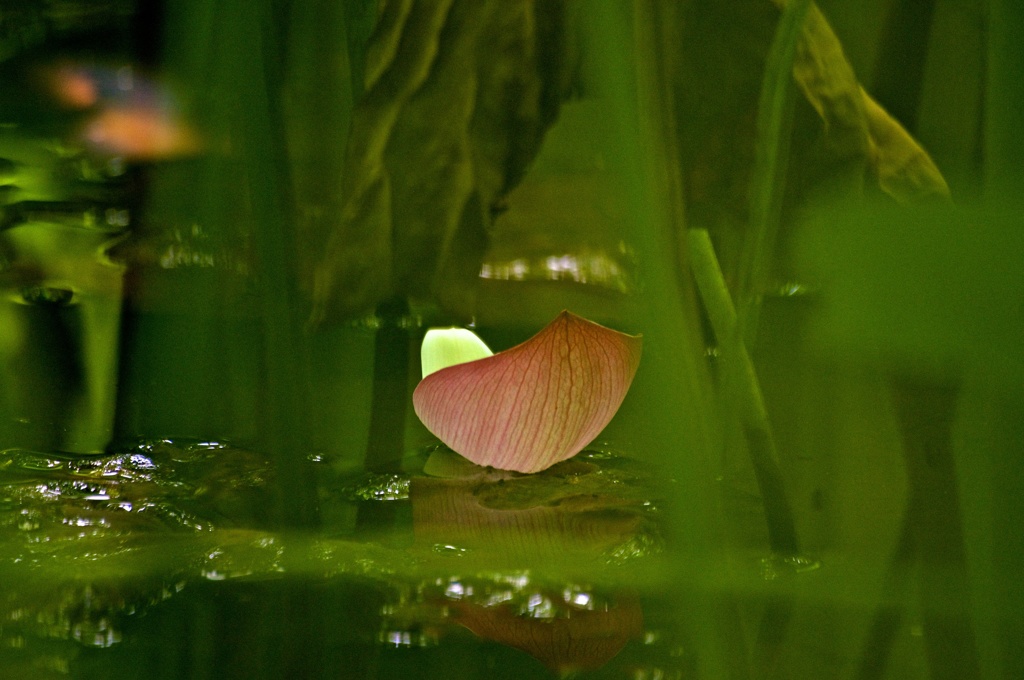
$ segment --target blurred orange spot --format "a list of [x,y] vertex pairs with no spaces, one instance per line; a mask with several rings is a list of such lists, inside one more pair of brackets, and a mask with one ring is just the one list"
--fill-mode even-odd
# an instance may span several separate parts
[[112,107],[102,110],[87,122],[83,132],[84,141],[99,151],[121,155],[130,160],[153,160],[185,156],[197,153],[201,150],[201,142],[196,132],[180,120],[157,108],[139,107],[124,108]]
[[68,64],[63,64],[51,69],[46,69],[43,76],[48,89],[58,102],[70,108],[83,109],[93,106],[98,102],[99,97],[95,79],[87,72]]

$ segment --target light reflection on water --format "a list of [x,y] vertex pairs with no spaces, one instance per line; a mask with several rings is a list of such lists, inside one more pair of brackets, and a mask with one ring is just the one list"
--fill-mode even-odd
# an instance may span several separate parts
[[480,278],[489,280],[522,281],[538,280],[551,281],[566,281],[604,287],[624,293],[629,292],[636,287],[626,267],[614,257],[603,251],[585,251],[555,255],[548,255],[529,259],[521,257],[505,261],[496,260],[484,262],[479,273]]
[[[603,667],[628,644],[638,644],[656,634],[645,626],[635,585],[647,580],[642,562],[657,560],[657,548],[634,556],[628,576],[604,555],[609,535],[614,543],[638,533],[653,537],[657,488],[626,461],[609,452],[593,452],[533,477],[479,470],[466,479],[442,480],[454,491],[457,504],[477,503],[484,511],[473,547],[449,537],[472,538],[472,527],[453,527],[446,541],[442,513],[427,508],[430,540],[417,540],[416,510],[400,511],[397,520],[364,534],[358,521],[327,526],[311,536],[271,532],[257,509],[268,502],[272,476],[264,457],[223,442],[161,439],[140,442],[126,450],[103,456],[73,457],[13,449],[0,453],[5,476],[0,489],[0,572],[18,588],[0,587],[0,636],[6,648],[42,661],[44,648],[64,650],[47,662],[73,669],[77,648],[114,649],[135,638],[132,630],[181,607],[210,606],[240,589],[254,588],[269,595],[283,588],[353,588],[377,604],[347,626],[369,626],[372,643],[386,649],[425,649],[466,645],[469,640],[522,651],[553,670]],[[350,506],[356,514],[327,511],[324,516],[358,516],[360,509],[452,500],[443,494],[423,501],[414,489],[435,483],[418,472],[424,459],[414,456],[406,472],[333,479],[329,465],[319,462],[326,506]],[[562,514],[587,516],[596,528],[610,520],[611,534],[595,528],[561,562],[543,552]],[[595,636],[594,649],[579,657],[566,657],[567,641]],[[527,559],[530,544],[541,546],[540,558]]]

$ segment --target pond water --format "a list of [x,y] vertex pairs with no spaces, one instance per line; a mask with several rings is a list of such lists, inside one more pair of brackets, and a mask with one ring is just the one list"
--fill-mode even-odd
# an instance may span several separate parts
[[401,472],[338,476],[325,459],[317,461],[324,524],[317,533],[277,532],[265,528],[273,473],[263,456],[218,442],[157,440],[141,442],[121,453],[83,458],[7,449],[3,454],[2,524],[3,542],[2,669],[6,677],[440,677],[489,675],[516,677],[598,670],[601,677],[682,677],[694,663],[692,644],[675,624],[670,605],[662,504],[672,485],[618,454],[594,449],[532,477],[477,468],[441,448],[409,458]]
[[[693,555],[673,518],[680,487],[669,466],[641,462],[608,444],[590,447],[578,456],[532,476],[476,467],[437,444],[412,453],[388,472],[339,472],[330,455],[311,454],[306,464],[315,470],[321,525],[316,531],[273,530],[274,472],[267,456],[222,442],[160,439],[139,441],[115,453],[77,457],[10,448],[2,453],[3,484],[0,493],[2,545],[2,671],[5,677],[57,678],[500,677],[690,678],[736,676],[748,665],[769,677],[780,666],[805,672],[849,671],[861,654],[861,632],[870,613],[861,601],[886,551],[833,552],[826,558],[768,553],[762,504],[740,475],[719,482],[730,529],[728,553]],[[924,677],[919,626],[910,620],[893,666],[903,677]],[[886,548],[884,524],[871,529]]]

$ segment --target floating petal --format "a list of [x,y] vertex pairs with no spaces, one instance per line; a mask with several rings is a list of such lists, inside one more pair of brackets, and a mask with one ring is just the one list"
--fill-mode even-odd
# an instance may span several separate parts
[[623,334],[564,311],[555,320],[530,340],[492,356],[442,369],[425,377],[413,393],[414,410],[428,429],[453,450],[477,464],[527,473],[537,472],[578,453],[600,433],[619,408],[635,374],[641,354],[641,337]]

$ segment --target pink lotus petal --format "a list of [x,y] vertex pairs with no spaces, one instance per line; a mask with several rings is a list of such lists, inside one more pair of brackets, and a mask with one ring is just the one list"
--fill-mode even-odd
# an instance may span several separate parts
[[577,454],[601,432],[619,408],[635,374],[641,354],[641,337],[626,335],[564,311],[557,318],[530,340],[493,356],[439,370],[423,379],[413,393],[414,410],[428,429],[453,450],[477,464],[527,473],[537,472]]

